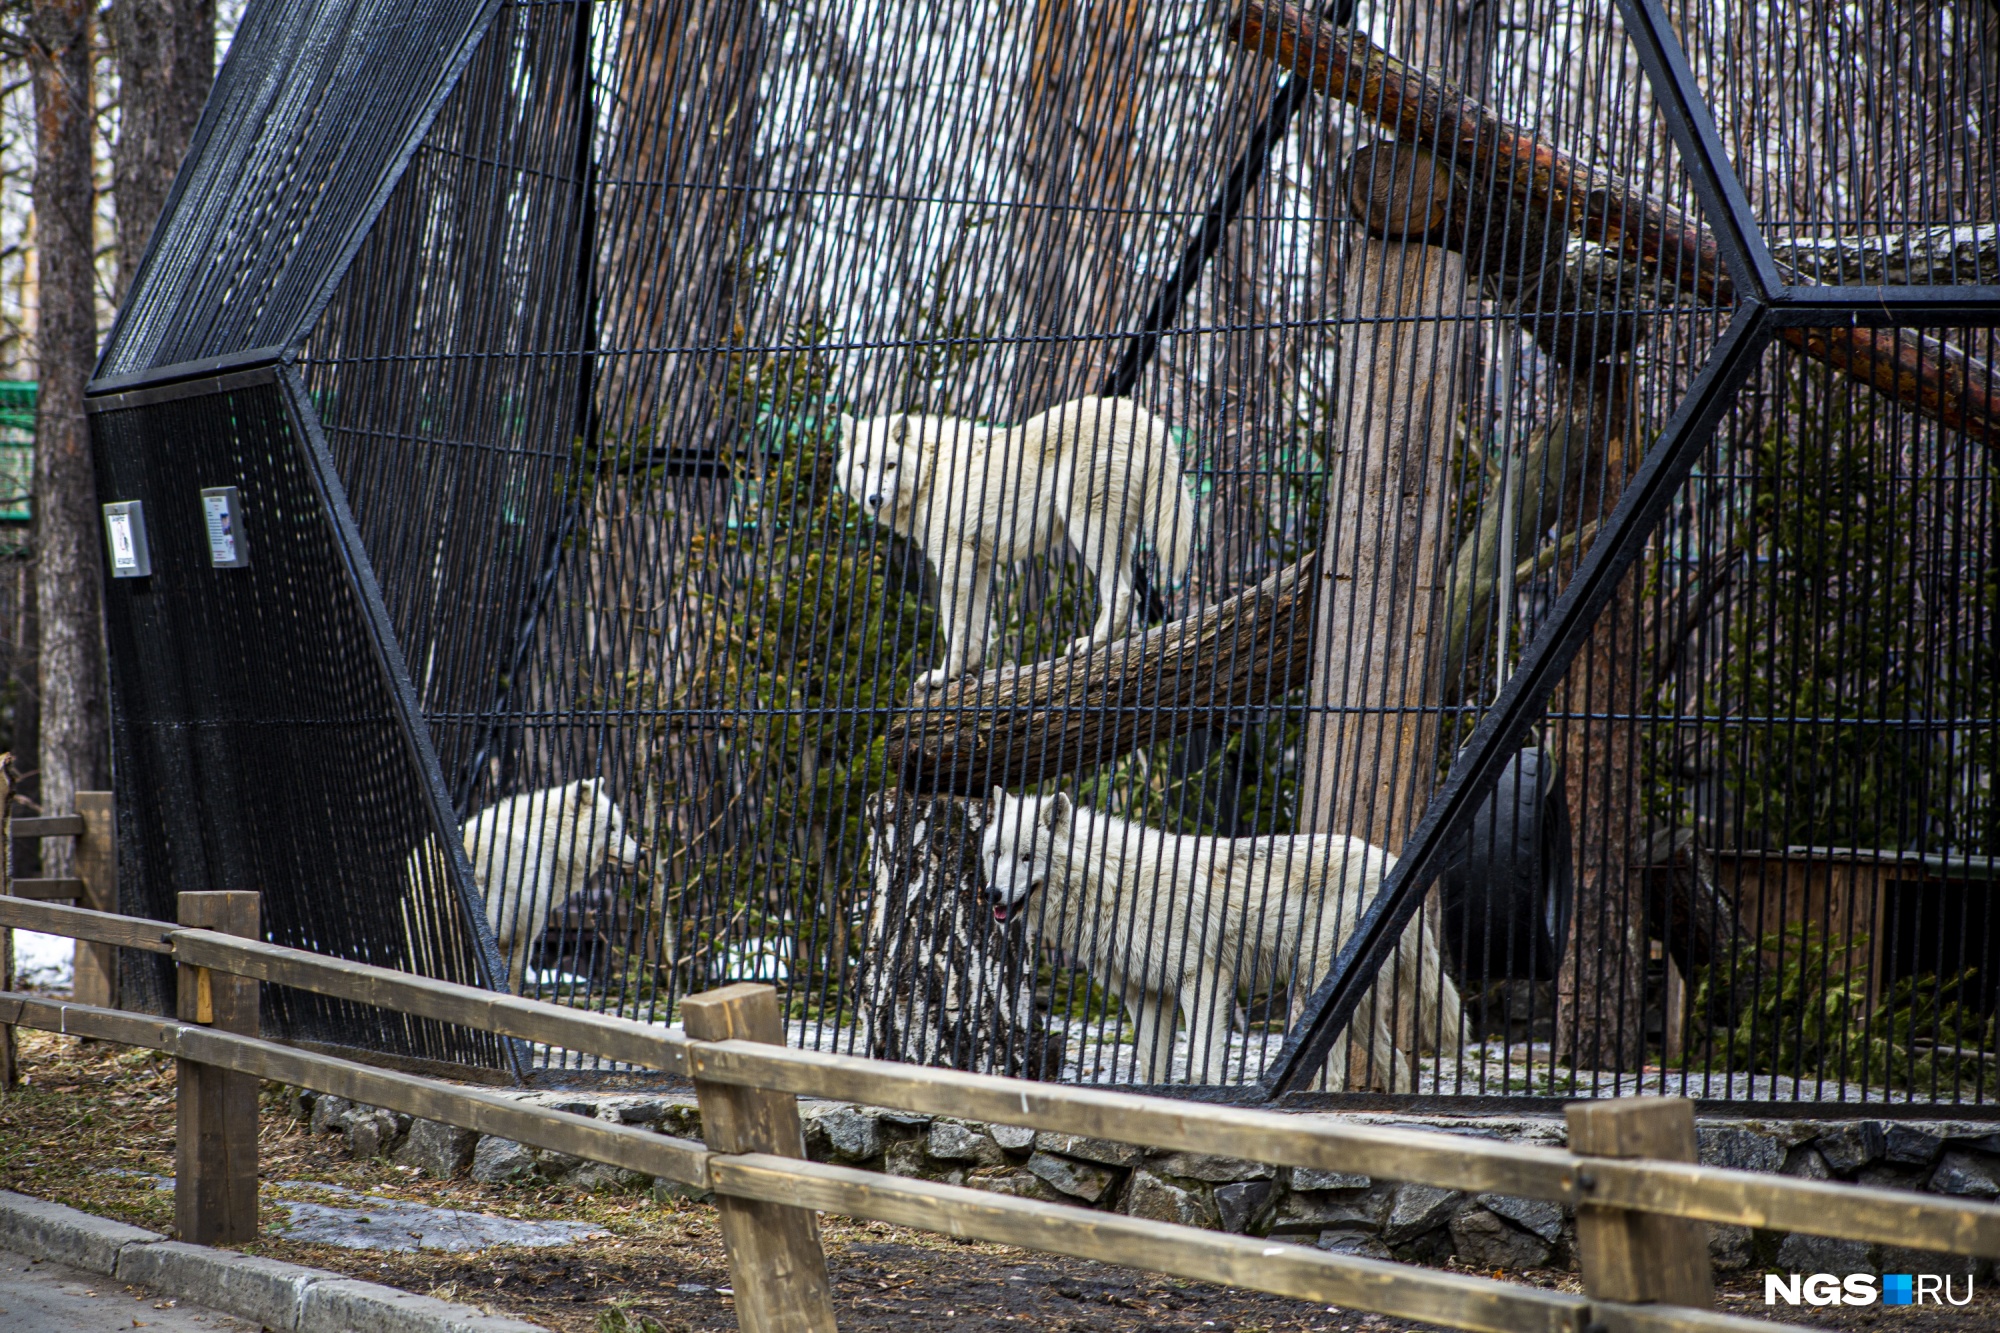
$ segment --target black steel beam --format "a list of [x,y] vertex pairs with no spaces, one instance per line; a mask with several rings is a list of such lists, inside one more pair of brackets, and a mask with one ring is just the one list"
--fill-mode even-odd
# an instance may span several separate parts
[[1258,1088],[1265,1098],[1305,1091],[1396,947],[1400,935],[1421,906],[1425,889],[1441,870],[1447,847],[1463,832],[1521,737],[1544,711],[1551,694],[1590,635],[1600,612],[1638,556],[1771,338],[1767,308],[1752,301],[1739,309],[1674,413],[1624,489],[1619,502],[1489,711],[1485,714],[1374,898],[1294,1025]]
[[1989,327],[2000,323],[2000,286],[1918,286],[1870,287],[1797,285],[1782,289],[1771,303],[1771,316],[1780,327],[1862,326],[1867,327]]

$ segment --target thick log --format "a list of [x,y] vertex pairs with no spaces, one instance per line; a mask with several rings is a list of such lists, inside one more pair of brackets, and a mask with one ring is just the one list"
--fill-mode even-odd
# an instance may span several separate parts
[[[1673,206],[1562,152],[1552,144],[1505,120],[1448,82],[1388,54],[1360,33],[1324,22],[1305,9],[1278,1],[1246,0],[1232,31],[1238,43],[1305,78],[1322,94],[1347,102],[1407,144],[1418,145],[1466,172],[1480,189],[1506,188],[1521,208],[1540,212],[1702,302],[1728,307],[1737,299],[1711,231]],[[1903,330],[1842,327],[1782,330],[1784,342],[1983,444],[2000,443],[2000,380],[1989,365],[1950,345]],[[1782,268],[1788,281],[1806,282],[1797,273]]]
[[1093,768],[1138,748],[1201,727],[1227,725],[1239,711],[1275,702],[1308,677],[1317,553],[1280,570],[1258,585],[1188,618],[1097,647],[1086,655],[1000,668],[917,697],[913,709],[896,720],[887,737],[886,766],[909,792],[985,796],[993,786],[1015,787]]
[[1064,1055],[1061,1037],[1050,1035],[1035,1002],[1035,947],[1024,916],[1004,924],[995,921],[984,898],[978,851],[989,813],[984,799],[921,795],[891,790],[868,799],[869,850],[875,887],[859,975],[859,1009],[866,1052],[871,1058],[1042,1080],[1059,1076]]

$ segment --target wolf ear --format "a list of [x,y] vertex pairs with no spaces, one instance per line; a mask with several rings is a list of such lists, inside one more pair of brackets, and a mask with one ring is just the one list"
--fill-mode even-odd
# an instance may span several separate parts
[[844,446],[853,440],[858,424],[855,418],[849,414],[843,412],[838,414],[838,422],[840,438]]
[[1072,802],[1066,794],[1058,793],[1043,803],[1040,814],[1041,821],[1050,831],[1059,833],[1069,825],[1073,811]]
[[899,445],[905,444],[908,438],[910,422],[908,416],[898,416],[891,430],[890,435],[893,442]]
[[1006,793],[1003,787],[997,785],[992,788],[991,799],[993,809],[997,812],[1003,804],[1006,798]]
[[596,778],[578,781],[572,795],[573,803],[579,808],[595,802],[603,780]]

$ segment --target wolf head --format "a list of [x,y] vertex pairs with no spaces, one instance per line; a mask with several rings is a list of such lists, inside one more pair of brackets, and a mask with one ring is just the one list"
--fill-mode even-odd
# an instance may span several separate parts
[[836,478],[841,487],[871,514],[886,522],[893,516],[906,511],[921,479],[921,457],[917,419],[907,415],[893,415],[858,421],[844,414],[840,417],[843,451],[836,465]]
[[993,813],[982,840],[982,859],[987,881],[987,892],[995,920],[1003,923],[1020,910],[1034,892],[1047,884],[1057,840],[1068,836],[1074,806],[1067,795],[1058,794],[1050,797],[1009,797],[1002,788],[993,789]]
[[602,779],[594,778],[573,783],[565,790],[565,823],[573,839],[572,856],[604,857],[628,866],[636,865],[641,855],[641,847],[627,835],[625,819],[615,802],[604,793]]

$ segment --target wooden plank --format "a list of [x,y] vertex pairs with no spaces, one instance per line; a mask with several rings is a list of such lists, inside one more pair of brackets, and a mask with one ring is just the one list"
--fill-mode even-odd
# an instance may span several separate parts
[[[718,1196],[717,1205],[734,1287],[738,1324],[743,1333],[834,1333],[836,1326],[817,1216],[790,1198]],[[717,1153],[753,1153],[781,1163],[806,1157],[795,1097],[791,1094],[706,1080],[697,1075],[695,1083],[707,1145]],[[685,998],[679,1009],[689,1038],[782,1044],[783,1034],[774,988],[743,982]]]
[[1836,1236],[1916,1248],[2000,1258],[2000,1205],[1829,1181],[1823,1182],[1671,1162],[1602,1160],[1589,1163],[1594,1186],[1578,1195],[1607,1205],[1752,1228]]
[[83,835],[86,831],[86,822],[84,816],[80,814],[33,817],[21,817],[13,820],[9,836],[19,838],[68,836]]
[[[258,1168],[257,1081],[256,1077],[182,1056],[177,1063],[176,1221],[180,1240],[198,1245],[239,1244],[257,1239]],[[227,1032],[256,1038],[259,1031],[259,988],[257,982],[184,964],[178,966],[177,1007],[181,1021],[209,1024]],[[181,892],[177,901],[182,924],[218,929],[253,938],[259,933],[258,896],[247,891]]]
[[[119,908],[114,805],[112,792],[77,792],[74,799],[75,815],[84,824],[75,847],[74,871],[85,887],[77,905],[96,911],[114,914]],[[114,945],[81,941],[76,945],[72,994],[77,1002],[110,1008],[118,1006],[118,954]]]
[[1772,1333],[1769,1323],[1690,1308],[1622,1305],[1521,1285],[1170,1224],[849,1168],[754,1154],[710,1158],[711,1181],[719,1196],[780,1200],[841,1214],[1097,1261],[1484,1333],[1573,1333],[1602,1322],[1606,1333]]
[[685,1073],[685,1041],[659,1026],[439,980],[258,941],[244,941],[211,932],[185,931],[173,935],[175,956],[190,963],[363,1003],[675,1073]]
[[175,927],[170,923],[98,912],[82,908],[0,897],[0,925],[162,953],[172,953],[174,949],[171,939]]
[[737,1042],[691,1046],[687,1066],[694,1077],[807,1095],[1035,1128],[1166,1149],[1233,1156],[1276,1164],[1354,1172],[1457,1189],[1572,1202],[1574,1158],[1562,1151],[1451,1135],[1352,1124],[1340,1119],[1196,1103]]
[[[1586,1292],[1594,1298],[1630,1303],[1660,1302],[1705,1308],[1715,1303],[1707,1227],[1702,1222],[1591,1202],[1580,1202],[1576,1209],[1578,1255]],[[1697,1149],[1692,1100],[1678,1097],[1622,1097],[1569,1104],[1565,1109],[1571,1150],[1580,1157],[1696,1161]],[[1579,1161],[1578,1184],[1597,1180],[1593,1162]]]
[[13,1011],[18,1025],[153,1049],[260,1078],[291,1084],[445,1123],[707,1189],[708,1153],[701,1143],[525,1103],[503,1092],[472,1089],[148,1015],[94,1008],[34,995],[0,995],[0,1020]]
[[81,879],[70,877],[37,877],[13,879],[10,886],[12,895],[21,899],[35,901],[67,901],[82,897],[86,887]]

